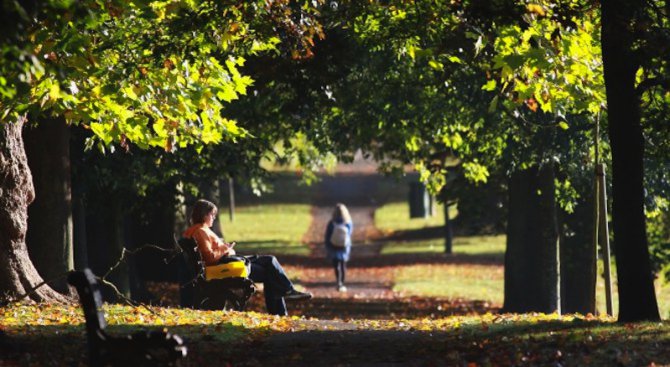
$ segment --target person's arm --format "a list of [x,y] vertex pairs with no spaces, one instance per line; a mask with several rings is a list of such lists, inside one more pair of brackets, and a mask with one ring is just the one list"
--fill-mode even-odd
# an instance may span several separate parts
[[214,235],[212,236],[203,229],[194,232],[193,238],[196,242],[199,251],[206,264],[210,265],[214,264],[222,257],[228,254],[228,247],[224,245],[221,245],[221,241]]

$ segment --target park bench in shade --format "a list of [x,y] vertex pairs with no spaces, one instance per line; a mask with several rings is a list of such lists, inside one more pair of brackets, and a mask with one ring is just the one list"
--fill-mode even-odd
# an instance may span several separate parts
[[108,334],[105,330],[107,323],[101,310],[102,299],[95,275],[88,268],[81,271],[72,271],[68,276],[68,282],[77,290],[85,316],[89,355],[89,366],[168,366],[177,365],[178,361],[186,356],[187,350],[180,337],[163,330],[157,331],[140,331],[130,335],[116,336]]
[[189,238],[182,238],[177,241],[183,256],[183,261],[180,270],[180,303],[182,307],[190,307],[208,310],[233,309],[242,312],[246,307],[248,301],[255,291],[255,286],[252,280],[247,277],[236,277],[206,280],[206,268],[194,240]]

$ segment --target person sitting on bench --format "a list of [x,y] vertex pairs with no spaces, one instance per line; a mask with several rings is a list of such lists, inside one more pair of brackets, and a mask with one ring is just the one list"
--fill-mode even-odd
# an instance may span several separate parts
[[[288,315],[286,307],[285,300],[304,300],[312,298],[312,293],[296,291],[276,257],[271,255],[260,255],[249,257],[251,268],[249,277],[252,281],[264,284],[264,294],[267,311],[271,314],[284,316]],[[191,226],[182,234],[186,238],[192,238],[196,243],[198,249],[206,266],[218,265],[220,259],[229,255],[235,255],[234,246],[236,242],[227,243],[219,237],[210,229],[213,223],[218,210],[216,205],[209,201],[201,199],[194,204],[191,215]]]

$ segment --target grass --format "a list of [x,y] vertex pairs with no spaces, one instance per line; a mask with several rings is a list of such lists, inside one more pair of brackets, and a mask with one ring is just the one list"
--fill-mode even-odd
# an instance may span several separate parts
[[[501,266],[461,265],[417,265],[396,268],[394,276],[395,280],[394,290],[410,295],[463,298],[488,301],[496,305],[502,305],[504,293],[504,265],[505,235],[496,236],[477,236],[455,237],[453,243],[453,253],[457,256],[469,256],[475,260],[482,257],[499,259]],[[375,213],[376,226],[388,234],[398,231],[415,230],[444,224],[442,208],[438,208],[436,217],[409,219],[409,211],[407,203],[398,202],[385,205]],[[415,241],[391,242],[384,245],[381,255],[404,254],[432,254],[442,256],[444,249],[444,242],[442,238]],[[657,301],[662,319],[670,319],[670,284],[659,279],[656,283]],[[603,267],[601,259],[599,264],[596,294],[597,309],[602,313],[606,312],[605,282],[603,278]],[[615,315],[618,309],[618,295],[616,287],[616,267],[613,262],[611,273],[613,288],[613,308]],[[455,216],[455,212],[450,213],[450,217]]]
[[[496,235],[494,236],[472,236],[454,237],[452,247],[454,254],[480,256],[490,256],[502,259],[504,255],[505,245],[505,235]],[[382,255],[387,254],[418,253],[428,253],[443,254],[444,250],[444,239],[436,239],[427,240],[398,242],[390,242],[385,245],[382,251]]]
[[397,268],[394,275],[395,279],[394,291],[409,295],[444,297],[457,299],[478,300],[487,301],[497,306],[501,306],[503,301],[503,266],[487,265],[469,265],[416,265]]
[[[341,341],[351,337],[351,332],[334,329],[332,323],[297,317],[277,317],[253,312],[211,311],[155,307],[145,308],[106,304],[102,309],[109,324],[108,333],[117,336],[128,335],[136,331],[165,329],[182,337],[189,351],[182,365],[255,365],[260,364],[291,365],[303,362],[330,364],[382,364],[402,362],[409,365],[536,366],[564,365],[569,366],[637,366],[668,365],[670,358],[667,351],[670,346],[670,322],[624,324],[614,323],[612,318],[548,314],[491,314],[418,319],[352,320],[349,325],[358,333],[368,333],[357,348]],[[11,347],[0,353],[0,365],[42,365],[46,366],[86,365],[88,356],[82,311],[77,306],[54,304],[11,304],[0,308],[0,323],[4,342]],[[257,347],[276,333],[295,334],[296,338],[281,338],[276,352],[254,354],[239,352]],[[298,338],[308,331],[313,352]],[[333,352],[316,360],[324,347]]]
[[[425,218],[409,218],[409,205],[405,202],[391,202],[378,209],[375,213],[375,225],[385,233],[391,233],[396,231],[420,229],[426,227],[438,226],[444,224],[444,211],[442,205],[436,205],[434,212],[435,215]],[[455,213],[450,213],[452,219]]]
[[238,243],[236,248],[238,252],[243,254],[254,253],[309,255],[309,248],[302,241],[302,236],[307,230],[311,221],[310,206],[306,204],[270,204],[266,205],[257,205],[238,207],[235,213],[234,223],[230,221],[227,214],[222,214],[219,218],[227,241],[234,241]]
[[[504,271],[502,266],[505,240],[505,236],[474,236],[470,237],[454,237],[453,250],[455,256],[472,259],[472,263],[458,264],[425,264],[399,267],[394,270],[394,290],[407,295],[429,296],[488,301],[494,305],[501,306],[503,301],[504,287]],[[385,245],[381,255],[404,254],[410,253],[443,256],[444,246],[442,239],[405,242],[391,242]],[[493,259],[500,264],[476,264],[480,258]]]

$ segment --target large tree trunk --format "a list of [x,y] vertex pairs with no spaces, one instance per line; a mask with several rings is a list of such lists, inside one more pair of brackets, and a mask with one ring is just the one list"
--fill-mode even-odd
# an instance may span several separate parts
[[17,122],[0,122],[0,301],[10,301],[16,299],[30,292],[28,299],[36,301],[54,301],[69,302],[68,298],[56,292],[46,285],[42,286],[31,292],[42,280],[33,265],[29,257],[25,239],[27,228],[27,208],[34,198],[34,191],[31,174],[27,162],[22,136],[22,128],[26,119],[22,117]]
[[644,147],[640,111],[640,101],[635,89],[635,75],[639,66],[632,48],[635,41],[633,34],[633,22],[643,9],[644,2],[640,0],[612,0],[601,2],[602,12],[602,45],[604,76],[607,96],[609,130],[612,151],[613,215],[614,247],[616,259],[619,295],[619,321],[660,320],[655,293],[646,234],[644,208],[643,165]]
[[[73,228],[71,194],[70,163],[69,151],[70,139],[69,127],[63,117],[42,120],[37,128],[27,128],[24,135],[26,151],[35,189],[35,201],[29,206],[28,229],[26,240],[30,256],[39,273],[46,279],[53,279],[63,275],[74,268],[74,260],[72,234]],[[50,285],[56,290],[62,293],[69,292],[66,279],[62,277]]]
[[509,214],[505,260],[504,312],[542,312],[547,313],[560,312],[560,280],[558,250],[558,233],[556,217],[554,170],[552,166],[546,165],[540,168],[535,167],[527,170],[514,173],[510,181],[509,192]]
[[561,231],[561,250],[562,310],[566,313],[579,313],[584,314],[595,313],[596,309],[594,294],[595,286],[594,282],[597,277],[595,266],[596,254],[592,233],[593,229],[593,195],[588,193],[588,188],[581,188],[580,193],[581,197],[586,199],[579,199],[572,214],[563,214],[560,227],[565,229]]

